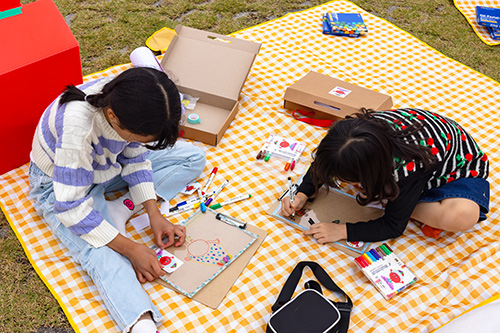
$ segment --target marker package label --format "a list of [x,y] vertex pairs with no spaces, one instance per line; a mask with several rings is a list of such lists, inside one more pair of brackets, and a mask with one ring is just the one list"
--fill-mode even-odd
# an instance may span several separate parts
[[[387,300],[414,284],[418,279],[402,260],[395,254],[391,251],[377,251],[377,249],[373,249],[361,256],[356,258],[355,261],[365,275],[383,296]],[[374,250],[376,254],[373,253]]]
[[293,139],[283,137],[275,134],[271,134],[267,139],[263,146],[261,150],[270,153],[274,156],[276,156],[288,159],[298,159],[304,150],[306,146],[305,144],[300,142]]

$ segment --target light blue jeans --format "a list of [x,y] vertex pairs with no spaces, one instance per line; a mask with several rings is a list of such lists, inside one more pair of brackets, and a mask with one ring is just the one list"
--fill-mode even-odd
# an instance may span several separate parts
[[[53,206],[55,201],[52,178],[39,169],[35,164],[31,163],[29,171],[30,195],[34,202],[34,207],[51,229],[53,233],[68,249],[71,256],[91,277],[112,317],[123,332],[128,332],[133,324],[145,313],[150,312],[157,323],[161,321],[161,315],[137,279],[133,267],[127,258],[106,246],[95,248],[74,234],[57,219],[53,211]],[[205,153],[199,148],[185,142],[177,142],[172,149],[157,151],[151,151],[148,157],[152,163],[155,188],[158,195],[168,201],[178,194],[187,184],[197,178],[205,167]],[[105,199],[104,193],[127,188],[127,185],[119,175],[105,185],[95,185],[89,190],[89,194],[93,197],[95,209],[101,212],[106,220],[113,223],[109,213]]]

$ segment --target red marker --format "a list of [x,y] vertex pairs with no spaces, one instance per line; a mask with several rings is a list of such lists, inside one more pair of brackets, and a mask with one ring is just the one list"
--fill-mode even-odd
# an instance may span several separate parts
[[361,258],[355,258],[355,260],[361,268],[365,268],[366,266],[366,265],[362,260]]
[[[284,170],[287,171],[288,171],[291,166],[291,165],[294,161],[293,158],[289,160],[285,165]],[[293,170],[293,169],[294,168],[290,169]]]
[[364,264],[364,267],[368,267],[370,265],[365,259],[362,255],[360,258],[359,256],[360,261]]
[[208,189],[212,182],[218,170],[218,168],[216,167],[214,167],[206,184],[203,190],[202,189],[202,194],[204,195],[206,194]]

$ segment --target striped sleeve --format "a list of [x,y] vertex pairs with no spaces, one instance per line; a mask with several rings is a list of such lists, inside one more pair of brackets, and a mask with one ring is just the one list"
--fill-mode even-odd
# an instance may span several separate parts
[[118,233],[115,227],[103,218],[102,214],[93,208],[93,198],[86,194],[93,183],[93,172],[91,167],[91,163],[88,159],[88,153],[81,150],[61,149],[56,149],[55,165],[53,174],[55,199],[54,212],[59,220],[72,232],[86,241],[94,247],[100,247],[105,245],[115,238]]
[[156,200],[156,193],[154,189],[153,176],[151,162],[146,158],[149,152],[148,150],[139,143],[133,142],[128,144],[122,153],[118,156],[117,160],[122,166],[122,173],[121,175],[124,181],[128,183],[131,196],[133,201],[139,203],[152,199]]

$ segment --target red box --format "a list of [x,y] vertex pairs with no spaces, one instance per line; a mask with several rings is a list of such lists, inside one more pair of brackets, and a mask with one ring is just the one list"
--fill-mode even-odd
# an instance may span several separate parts
[[58,9],[52,0],[40,0],[22,6],[22,14],[6,18],[0,20],[0,102],[1,121],[0,126],[0,140],[2,155],[2,163],[0,163],[0,175],[29,161],[29,156],[35,129],[41,115],[45,109],[64,89],[66,85],[72,84],[76,85],[82,83],[82,73],[79,49],[79,45]]
[[21,6],[20,0],[1,0],[0,3],[0,11],[4,11],[19,7]]

